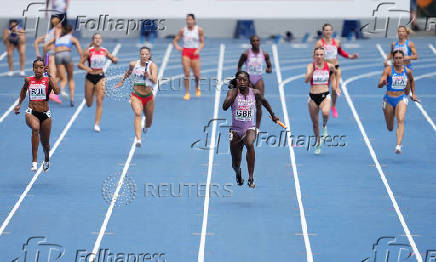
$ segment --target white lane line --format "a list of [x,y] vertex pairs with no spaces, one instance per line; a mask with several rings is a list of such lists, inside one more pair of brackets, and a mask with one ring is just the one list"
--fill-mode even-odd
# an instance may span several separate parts
[[0,56],[0,61],[2,61],[7,54],[7,51],[4,51]]
[[[415,104],[421,112],[422,113],[424,117],[436,133],[436,126],[432,119],[429,116],[427,112],[420,103],[415,103]],[[430,73],[416,77],[415,76],[415,81],[425,78],[436,76],[436,73],[434,72],[432,73]]]
[[310,242],[308,231],[307,221],[306,221],[304,208],[302,200],[301,190],[299,178],[296,166],[295,153],[292,146],[291,135],[290,123],[285,99],[284,90],[284,84],[282,80],[281,72],[279,62],[277,47],[274,43],[272,46],[272,50],[277,77],[279,84],[278,88],[279,90],[283,113],[284,123],[287,128],[288,135],[287,137],[291,163],[294,177],[296,194],[299,207],[300,214],[300,218],[303,236],[306,250],[307,262],[313,262],[313,255]]
[[[5,220],[3,222],[0,228],[0,236],[2,235],[6,227],[10,222],[10,221],[26,196],[41,173],[42,171],[42,164],[32,178],[30,182],[26,187],[24,191],[20,196],[18,201],[17,201]],[[49,153],[50,159],[58,147],[72,125],[82,110],[85,104],[85,99],[83,99],[81,103],[75,112],[54,144]],[[114,50],[113,54],[115,55],[121,45],[119,43],[119,47]],[[105,65],[105,71],[110,64],[110,62]]]
[[371,156],[376,166],[376,168],[391,200],[396,213],[403,228],[404,232],[407,237],[416,257],[418,262],[424,262],[421,256],[411,233],[406,223],[403,215],[400,210],[399,206],[391,189],[374,150],[368,137],[361,121],[348,92],[347,85],[352,82],[365,77],[372,77],[381,73],[378,71],[374,71],[366,74],[361,75],[347,79],[345,82],[342,82],[342,89],[348,104],[358,125],[360,131],[369,150]]
[[[215,155],[215,150],[209,150],[209,157],[207,179],[206,186],[206,190],[204,202],[203,213],[203,218],[200,243],[198,254],[198,262],[204,262],[204,254],[205,244],[207,229],[208,219],[209,197],[209,192],[212,172],[214,155]],[[213,115],[213,119],[217,119],[218,117],[220,98],[221,92],[222,78],[223,64],[225,48],[225,44],[221,44],[218,64],[217,79],[217,84],[215,92],[214,111]],[[213,120],[212,129],[211,140],[210,144],[215,146],[215,141],[217,122]]]
[[430,43],[428,46],[429,46],[429,47],[436,56],[436,50],[434,46]]
[[[118,182],[117,187],[112,198],[111,203],[106,213],[105,218],[102,224],[97,238],[95,242],[93,250],[90,256],[90,262],[94,262],[99,249],[101,244],[102,239],[106,231],[107,226],[111,216],[116,202],[119,195],[119,192],[124,181],[127,172],[130,166],[131,161],[135,152],[136,147],[135,142],[136,138],[132,144],[127,160],[124,165],[122,173]],[[169,57],[171,53],[172,48],[172,44],[169,44],[166,52],[161,66],[159,70],[158,78],[161,78],[168,62]],[[153,89],[154,96],[158,92],[156,85]]]

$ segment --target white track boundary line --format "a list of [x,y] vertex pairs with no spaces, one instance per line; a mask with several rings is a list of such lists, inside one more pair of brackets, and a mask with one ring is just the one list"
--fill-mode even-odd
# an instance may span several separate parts
[[[426,120],[428,122],[435,132],[436,132],[436,126],[432,120],[428,115],[426,111],[420,103],[415,102],[414,104],[417,106]],[[415,81],[424,78],[431,77],[435,75],[435,73],[430,73],[417,77],[415,77]],[[381,45],[377,44],[377,47],[380,53],[380,55],[386,59],[386,54],[380,46]],[[432,45],[433,44],[429,44],[429,46],[436,55],[436,51]],[[415,68],[417,67],[416,65]]]
[[294,177],[296,194],[299,207],[300,214],[300,218],[304,241],[306,250],[307,262],[313,262],[313,254],[311,249],[310,238],[309,240],[307,221],[306,221],[304,208],[302,200],[300,183],[296,166],[295,153],[292,147],[291,135],[290,124],[285,98],[284,91],[284,83],[282,82],[282,78],[280,69],[277,46],[274,43],[272,46],[272,50],[277,77],[279,85],[278,87],[283,111],[284,123],[287,127],[287,131],[289,134],[287,137],[291,163]]
[[380,74],[378,70],[354,77],[349,78],[344,83],[341,78],[342,85],[342,89],[348,104],[358,125],[360,131],[369,150],[371,156],[374,162],[381,179],[392,202],[393,206],[403,228],[405,234],[408,239],[411,246],[418,262],[423,262],[422,256],[417,248],[416,244],[401,212],[399,206],[391,189],[388,182],[386,177],[378,160],[375,152],[372,146],[361,121],[348,92],[347,85],[352,82],[362,78],[374,76]]
[[[208,219],[209,197],[209,192],[212,173],[215,150],[209,150],[209,157],[207,179],[206,186],[206,190],[203,209],[203,218],[201,234],[200,243],[198,253],[198,262],[204,262],[204,254],[205,244],[207,229]],[[213,116],[213,120],[218,118],[220,98],[221,93],[222,79],[223,64],[225,48],[225,44],[220,44],[220,51],[218,63],[217,80],[217,85],[215,91],[214,111]],[[215,140],[217,123],[215,120],[212,125],[212,129],[211,140],[210,144],[215,146]]]
[[429,46],[429,47],[436,56],[436,50],[434,46],[430,43],[428,46]]
[[[119,195],[119,192],[123,183],[128,170],[136,148],[135,139],[130,149],[128,157],[123,168],[123,170],[117,185],[117,187],[112,198],[111,203],[106,213],[105,218],[102,224],[97,238],[95,242],[93,250],[90,256],[90,262],[94,262],[99,249],[101,244],[102,239],[106,231],[107,226],[111,216],[116,202]],[[158,75],[159,80],[162,76],[168,62],[171,52],[172,48],[172,44],[169,44],[167,49],[161,66]],[[153,90],[153,94],[156,95],[158,90],[156,84]]]
[[18,103],[19,102],[19,98],[14,101],[14,102],[8,109],[0,118],[0,123],[2,123],[5,118],[11,113],[9,112],[12,112],[14,108]]
[[0,60],[1,62],[8,53],[7,52],[7,51],[4,51],[0,56]]
[[[18,201],[17,201],[5,220],[3,222],[0,228],[0,236],[3,234],[6,227],[10,222],[10,221],[26,196],[41,173],[43,169],[42,165],[41,165],[23,192],[20,196]],[[82,110],[85,104],[85,99],[83,99],[81,103],[75,112],[54,144],[49,153],[50,159],[54,153],[78,116]],[[115,48],[113,52],[115,56],[121,45],[119,43]],[[105,71],[112,61],[108,61],[105,66]]]

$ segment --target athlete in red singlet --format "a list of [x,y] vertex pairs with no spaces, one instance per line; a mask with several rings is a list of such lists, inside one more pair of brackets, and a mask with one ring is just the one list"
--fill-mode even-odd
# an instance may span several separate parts
[[21,104],[25,98],[28,91],[29,93],[29,104],[25,116],[26,123],[32,130],[32,134],[31,138],[32,144],[32,164],[31,171],[37,171],[37,158],[38,146],[40,139],[42,144],[45,157],[43,164],[43,170],[46,171],[49,169],[49,156],[50,146],[49,142],[52,122],[48,102],[50,92],[53,90],[55,94],[59,94],[60,90],[55,81],[51,76],[45,77],[43,75],[48,69],[44,64],[44,60],[41,58],[37,58],[33,63],[34,76],[28,77],[25,78],[25,82],[21,91],[18,104],[14,109],[16,115],[20,113]]
[[341,41],[332,37],[333,29],[332,25],[328,24],[324,24],[322,28],[323,36],[316,44],[314,48],[323,47],[325,52],[325,60],[329,63],[333,64],[335,67],[337,72],[336,77],[332,79],[332,85],[338,92],[332,92],[331,96],[332,98],[332,102],[331,109],[333,117],[339,117],[336,109],[336,103],[337,95],[340,95],[340,90],[339,86],[341,77],[341,70],[338,63],[338,59],[337,55],[339,54],[344,57],[348,59],[356,59],[360,56],[357,54],[350,55],[341,48]]

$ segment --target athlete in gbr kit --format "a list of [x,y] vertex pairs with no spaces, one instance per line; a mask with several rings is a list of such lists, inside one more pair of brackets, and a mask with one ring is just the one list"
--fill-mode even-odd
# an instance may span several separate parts
[[236,174],[236,180],[239,185],[243,185],[244,181],[240,167],[241,163],[242,153],[244,144],[247,150],[246,157],[249,175],[248,184],[250,188],[255,188],[254,179],[255,155],[254,143],[256,136],[255,125],[256,105],[259,101],[266,108],[274,123],[280,119],[274,115],[274,114],[268,101],[267,101],[259,90],[251,88],[250,85],[249,74],[244,71],[238,71],[232,81],[235,82],[235,88],[230,89],[227,93],[226,98],[223,103],[223,110],[226,111],[230,106],[232,110],[232,124],[230,130],[230,149],[232,157],[232,167]]
[[44,171],[48,171],[49,167],[50,137],[52,121],[48,103],[50,91],[53,90],[55,94],[59,94],[60,91],[56,83],[52,77],[48,76],[44,76],[44,72],[47,72],[47,68],[44,64],[44,60],[41,58],[37,58],[33,63],[34,76],[28,77],[25,78],[25,82],[21,90],[18,105],[14,108],[15,114],[19,114],[20,112],[21,105],[26,96],[27,91],[29,94],[29,102],[28,107],[26,110],[25,119],[26,123],[32,130],[31,140],[32,146],[32,162],[31,171],[37,171],[37,156],[39,141],[41,141],[45,157],[42,167]]
[[[328,24],[323,24],[322,31],[323,37],[316,43],[315,47],[323,47],[325,51],[325,60],[329,63],[333,64],[335,67],[337,72],[336,76],[332,80],[332,86],[337,90],[341,89],[340,88],[341,70],[338,61],[338,54],[345,58],[350,59],[356,59],[360,56],[357,54],[350,55],[342,49],[340,40],[336,39],[332,37],[333,29],[332,25]],[[338,115],[336,108],[336,104],[337,96],[341,93],[332,92],[331,96],[332,98],[332,102],[331,109],[333,117],[337,119]]]
[[[94,127],[95,132],[101,132],[100,125],[103,109],[103,101],[106,88],[106,84],[104,68],[108,57],[115,65],[119,60],[114,56],[105,48],[101,47],[102,41],[101,34],[97,33],[93,35],[92,45],[85,51],[77,67],[84,70],[87,71],[85,83],[85,97],[87,106],[91,107],[94,101],[94,97],[96,97],[96,109]],[[88,66],[84,64],[86,60],[88,62]]]
[[[195,16],[192,14],[188,14],[186,18],[186,26],[181,29],[173,41],[174,47],[178,50],[182,52],[182,62],[184,73],[184,81],[185,91],[184,100],[190,100],[190,94],[189,90],[190,84],[189,78],[191,69],[191,67],[194,74],[195,79],[196,91],[195,93],[198,98],[201,94],[199,83],[200,79],[200,63],[199,56],[200,50],[204,48],[204,34],[203,29],[196,24]],[[178,45],[178,41],[183,37],[183,48]]]
[[[246,71],[250,74],[250,83],[252,84],[253,88],[258,89],[264,96],[264,82],[262,76],[264,68],[264,64],[266,63],[266,73],[272,73],[272,66],[270,60],[269,54],[260,48],[260,38],[257,36],[251,36],[250,41],[252,47],[246,50],[240,57],[238,64],[238,71],[240,71],[245,62],[246,67]],[[256,114],[256,128],[259,128],[261,120],[262,114],[262,109],[261,104],[258,104]]]
[[[140,58],[139,60],[130,62],[128,69],[119,83],[113,88],[117,88],[123,85],[124,81],[131,75],[133,75],[133,89],[130,98],[130,102],[132,109],[134,112],[134,117],[135,143],[137,147],[141,147],[142,144],[141,139],[141,126],[143,125],[143,132],[146,134],[151,126],[154,112],[154,99],[153,88],[157,82],[158,74],[158,66],[152,62],[150,49],[146,47],[142,47],[139,54]],[[145,125],[141,121],[141,115],[144,111],[145,119]]]
[[415,84],[412,72],[412,70],[408,69],[404,64],[404,59],[405,53],[401,50],[396,50],[392,52],[393,61],[393,65],[385,67],[385,69],[380,79],[378,86],[380,88],[387,87],[387,91],[383,99],[383,104],[382,108],[384,113],[387,129],[392,132],[394,125],[394,118],[397,118],[396,142],[395,153],[400,154],[402,151],[402,142],[404,135],[404,131],[405,127],[404,122],[408,104],[407,94],[411,93],[411,100],[419,102],[415,93]]

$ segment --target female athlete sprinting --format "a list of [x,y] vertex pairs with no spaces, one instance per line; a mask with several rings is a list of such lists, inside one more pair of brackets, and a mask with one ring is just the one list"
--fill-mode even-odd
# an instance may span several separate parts
[[[249,39],[252,46],[251,48],[246,50],[240,57],[238,64],[238,71],[240,71],[244,63],[246,64],[246,70],[250,76],[250,82],[253,86],[253,88],[258,89],[264,96],[264,82],[262,77],[263,69],[263,64],[266,63],[266,73],[272,73],[272,67],[269,55],[264,51],[260,47],[260,38],[257,36],[253,36]],[[259,129],[262,115],[261,104],[258,103],[256,113],[256,128]]]
[[141,139],[141,112],[144,112],[145,118],[145,123],[143,131],[146,134],[151,126],[154,112],[154,103],[153,86],[157,83],[158,73],[158,66],[151,61],[151,53],[150,49],[146,47],[142,47],[140,50],[140,60],[130,62],[129,68],[126,72],[121,80],[115,87],[116,88],[122,86],[125,80],[133,73],[133,91],[130,97],[130,103],[135,115],[134,122],[134,128],[136,137],[135,142],[137,147],[141,147],[142,144]]
[[[184,73],[184,81],[185,91],[184,100],[190,100],[189,86],[190,88],[189,78],[191,67],[195,77],[196,93],[195,93],[197,97],[201,95],[199,84],[200,78],[200,63],[199,56],[200,50],[204,48],[204,33],[202,28],[196,25],[195,15],[189,13],[186,18],[186,26],[181,29],[173,41],[174,46],[177,50],[182,51],[182,61]],[[178,45],[178,40],[183,37],[183,48]]]
[[[40,52],[39,47],[41,43],[47,43],[51,39],[55,38],[55,36],[60,34],[61,29],[61,25],[59,17],[56,16],[52,16],[50,20],[50,29],[46,34],[39,37],[34,41],[34,46],[37,57],[41,56]],[[53,44],[47,48],[50,50],[48,52],[48,73],[56,79],[57,78],[56,67],[54,57],[54,52],[53,48],[54,48]],[[62,102],[57,95],[52,92],[49,96],[49,99],[54,101],[60,104]],[[45,53],[43,57],[47,57]]]
[[25,64],[25,59],[26,41],[25,32],[19,24],[17,20],[10,20],[8,29],[4,30],[3,38],[3,42],[6,48],[8,56],[8,61],[9,69],[8,76],[13,76],[14,73],[13,68],[13,52],[15,48],[18,50],[20,58],[20,76],[25,76],[24,68]]
[[37,58],[33,63],[34,76],[28,77],[25,78],[25,82],[21,91],[18,104],[14,109],[16,115],[20,113],[21,104],[25,98],[28,91],[29,95],[29,104],[25,116],[26,123],[32,130],[32,134],[31,138],[32,144],[32,164],[31,171],[37,171],[37,159],[38,145],[40,140],[43,147],[45,158],[43,164],[43,170],[46,172],[49,168],[49,158],[50,144],[49,144],[52,121],[48,103],[50,93],[53,89],[55,94],[59,94],[59,89],[54,79],[49,76],[47,77],[43,76],[47,68],[44,64],[44,60],[41,58]]
[[408,69],[404,64],[404,52],[401,50],[395,50],[391,55],[393,58],[393,65],[385,67],[385,69],[379,81],[378,88],[387,87],[387,91],[383,99],[383,104],[382,108],[384,113],[386,124],[389,131],[393,131],[394,122],[394,118],[397,118],[396,142],[395,153],[400,154],[402,151],[402,142],[404,135],[404,121],[407,109],[408,101],[406,94],[411,93],[411,99],[414,101],[419,101],[416,96],[415,91],[415,84],[412,72],[412,70]]
[[248,184],[250,188],[255,188],[254,179],[255,153],[254,142],[256,137],[255,124],[256,105],[258,101],[268,110],[273,121],[275,122],[279,120],[273,113],[270,105],[259,90],[251,88],[250,85],[249,74],[244,71],[238,71],[235,76],[234,83],[235,88],[230,89],[227,93],[227,96],[223,103],[223,110],[226,111],[230,106],[232,109],[232,124],[230,130],[230,148],[232,156],[232,166],[236,174],[236,180],[239,186],[245,182],[242,177],[240,165],[243,148],[244,144],[247,150],[246,157],[249,175]]
[[[114,56],[105,48],[101,46],[102,42],[102,38],[100,34],[96,33],[93,37],[92,47],[88,48],[84,53],[77,67],[84,70],[88,73],[86,74],[85,87],[85,94],[86,104],[88,107],[92,106],[94,99],[94,94],[96,97],[96,108],[94,128],[95,132],[100,132],[100,122],[102,114],[103,108],[103,101],[105,93],[106,88],[106,84],[105,75],[103,69],[106,63],[108,57],[115,65],[119,60]],[[88,61],[88,66],[84,65],[85,61]]]
[[[322,28],[323,37],[316,43],[315,47],[323,47],[325,52],[325,58],[328,63],[334,64],[337,72],[336,76],[338,77],[332,82],[332,86],[336,89],[340,89],[341,70],[338,63],[338,59],[337,55],[339,54],[344,57],[350,59],[356,59],[360,56],[357,54],[350,55],[341,48],[341,41],[332,37],[333,29],[332,25],[328,24],[324,24]],[[336,92],[332,92],[331,96],[332,98],[332,102],[331,109],[333,117],[337,119],[338,115],[336,108],[336,104],[337,96]]]
[[[313,54],[313,63],[307,65],[307,70],[305,78],[305,83],[311,82],[311,84],[308,102],[308,107],[313,126],[313,130],[316,137],[316,143],[314,153],[316,154],[320,154],[322,141],[319,132],[319,124],[318,115],[321,110],[323,119],[322,130],[322,135],[324,139],[328,136],[327,128],[327,124],[330,112],[331,100],[329,90],[329,86],[337,73],[335,66],[336,65],[328,63],[325,59],[325,51],[323,47],[315,47]],[[339,95],[340,93],[340,89],[332,83],[332,90]]]
[[391,44],[391,52],[388,54],[386,59],[384,63],[386,67],[388,65],[388,61],[392,59],[392,52],[396,50],[402,50],[404,54],[404,61],[403,59],[404,64],[407,68],[412,70],[411,60],[417,60],[418,58],[416,48],[414,43],[408,39],[409,32],[407,28],[404,26],[399,26],[398,29],[398,41]]
[[[50,40],[44,44],[44,53],[48,52],[49,47],[54,43],[55,59],[56,68],[58,73],[60,77],[60,82],[61,92],[63,96],[67,96],[64,90],[68,82],[69,89],[70,93],[70,104],[73,108],[74,104],[75,85],[73,77],[73,70],[74,66],[72,58],[72,45],[75,45],[80,56],[82,55],[82,50],[78,39],[72,36],[72,26],[68,24],[64,26],[63,25],[61,34]],[[64,75],[63,66],[66,69],[67,77]]]

